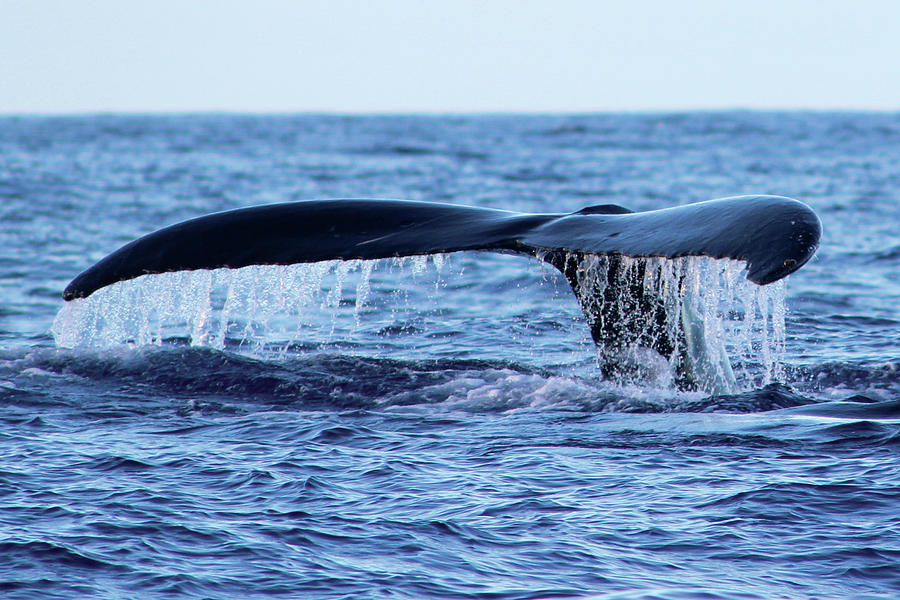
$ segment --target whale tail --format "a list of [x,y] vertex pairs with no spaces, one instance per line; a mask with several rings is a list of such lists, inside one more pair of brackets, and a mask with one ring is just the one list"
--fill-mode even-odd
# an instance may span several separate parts
[[[595,343],[608,351],[636,345],[649,348],[681,365],[682,387],[690,387],[693,376],[688,367],[688,329],[674,320],[662,293],[645,284],[647,265],[651,259],[702,256],[745,261],[749,281],[763,285],[779,280],[803,266],[815,252],[821,232],[820,221],[810,208],[796,200],[775,196],[740,196],[645,212],[634,212],[616,205],[591,206],[570,214],[531,214],[476,207],[397,200],[346,199],[305,201],[246,208],[208,215],[166,227],[123,246],[77,276],[62,293],[66,301],[83,298],[108,285],[149,274],[198,269],[238,268],[253,265],[284,265],[332,260],[372,259],[474,250],[486,250],[535,256],[560,270],[570,283],[587,318]],[[612,358],[603,369],[613,375],[618,363]]]

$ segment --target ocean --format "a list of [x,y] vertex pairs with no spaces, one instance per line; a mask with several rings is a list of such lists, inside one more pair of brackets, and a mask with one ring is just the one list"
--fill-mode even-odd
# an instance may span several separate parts
[[[342,116],[338,115],[114,115],[0,116],[0,597],[12,599],[324,598],[665,599],[900,598],[900,113],[726,112],[575,115]],[[80,272],[136,236],[206,213],[275,202],[325,198],[391,198],[454,203],[529,212],[565,213],[601,203],[646,210],[741,194],[774,194],[800,199],[816,211],[824,225],[821,246],[812,261],[782,282],[761,288],[743,280],[740,264],[705,259],[699,281],[722,308],[706,316],[738,378],[729,390],[679,390],[665,364],[630,379],[604,379],[584,315],[563,276],[535,259],[474,251],[405,259],[166,274],[120,283],[85,300],[63,303],[61,290]]]

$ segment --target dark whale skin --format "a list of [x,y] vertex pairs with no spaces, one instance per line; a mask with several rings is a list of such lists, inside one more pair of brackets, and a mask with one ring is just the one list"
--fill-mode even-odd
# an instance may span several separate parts
[[253,265],[283,265],[339,259],[373,259],[472,250],[489,250],[542,256],[561,252],[638,257],[662,257],[705,256],[746,261],[748,280],[763,285],[779,280],[803,266],[816,251],[821,233],[821,223],[813,211],[801,202],[783,197],[762,195],[733,197],[637,213],[614,205],[592,206],[570,214],[533,214],[449,204],[396,200],[362,199],[311,200],[244,208],[203,216],[166,227],[135,240],[107,256],[76,277],[62,293],[65,300],[81,299],[110,284],[149,274],[198,269],[237,268]]

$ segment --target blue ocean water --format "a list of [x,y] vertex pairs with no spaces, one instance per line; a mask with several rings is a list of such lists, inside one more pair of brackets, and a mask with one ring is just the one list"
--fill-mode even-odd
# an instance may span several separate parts
[[[536,116],[244,116],[240,115],[1,117],[0,126],[0,598],[565,598],[646,599],[895,598],[900,596],[900,195],[900,113],[723,112]],[[743,385],[729,394],[680,391],[664,381],[623,383],[603,381],[583,315],[562,277],[531,259],[478,253],[323,270],[256,269],[215,285],[222,274],[154,277],[120,291],[83,321],[66,314],[60,294],[70,278],[135,236],[208,212],[288,200],[346,197],[407,198],[540,212],[566,212],[612,202],[640,210],[756,192],[801,198],[820,214],[825,232],[817,257],[788,279],[775,304],[786,307],[784,345],[763,375],[747,363]],[[140,321],[168,302],[177,318],[164,324]]]

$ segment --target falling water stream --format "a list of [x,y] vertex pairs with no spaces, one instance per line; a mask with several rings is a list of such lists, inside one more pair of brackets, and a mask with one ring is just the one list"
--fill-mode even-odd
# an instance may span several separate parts
[[[245,353],[260,357],[283,357],[291,348],[312,346],[358,335],[364,321],[380,319],[373,307],[373,273],[389,283],[391,277],[418,280],[436,290],[453,274],[445,274],[446,254],[367,261],[332,261],[286,266],[255,266],[235,270],[191,271],[144,276],[101,289],[86,299],[66,303],[56,316],[52,331],[59,348],[160,345],[173,340],[186,340],[192,345],[224,350],[229,338]],[[638,276],[643,289],[655,293],[664,306],[671,327],[684,327],[688,353],[708,372],[699,386],[712,392],[733,392],[768,384],[780,377],[785,343],[785,294],[783,281],[764,287],[746,281],[742,262],[697,257],[675,259],[621,259],[624,263],[614,302],[625,303],[628,286]],[[632,347],[625,352],[644,367],[634,377],[653,385],[672,386],[677,358],[664,357],[646,348]],[[604,257],[588,256],[581,265],[581,281],[608,283],[608,262]],[[402,292],[380,285],[378,305],[391,312],[404,302]],[[603,302],[594,298],[582,298],[582,303]],[[626,317],[637,322],[641,314]],[[609,349],[599,346],[601,356]],[[644,261],[647,268],[636,268]]]

